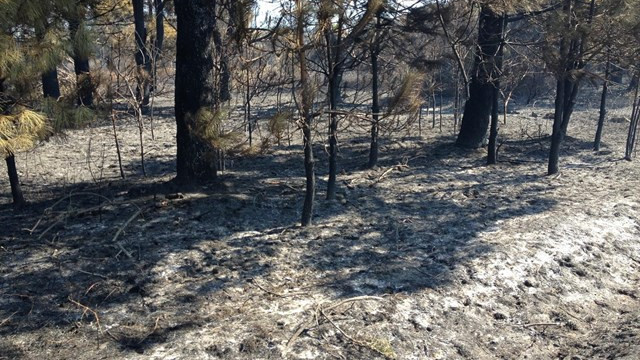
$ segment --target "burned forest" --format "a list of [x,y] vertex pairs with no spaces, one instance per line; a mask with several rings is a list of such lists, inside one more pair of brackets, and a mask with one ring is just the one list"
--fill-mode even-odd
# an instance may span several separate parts
[[7,165],[0,171],[0,359],[562,359],[640,359],[640,168],[637,145],[640,116],[640,1],[627,0],[0,0],[0,151]]

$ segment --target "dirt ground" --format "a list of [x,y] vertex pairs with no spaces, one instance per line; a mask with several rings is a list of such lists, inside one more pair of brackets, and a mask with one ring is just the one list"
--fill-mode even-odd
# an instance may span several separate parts
[[[145,132],[147,178],[141,176],[135,123],[125,122],[118,126],[127,180],[119,180],[111,127],[107,124],[68,132],[65,141],[53,141],[16,157],[30,208],[17,214],[11,209],[9,188],[4,170],[0,178],[0,359],[573,359],[640,359],[640,164],[621,160],[628,123],[608,121],[601,153],[590,150],[597,114],[587,106],[575,113],[562,156],[560,176],[545,176],[551,122],[543,108],[520,108],[501,128],[500,164],[485,167],[485,150],[467,152],[452,146],[451,117],[446,115],[443,133],[427,124],[385,140],[378,169],[362,170],[367,157],[367,139],[356,132],[341,137],[338,201],[324,201],[327,157],[321,142],[324,132],[318,129],[316,154],[319,179],[315,224],[308,228],[298,227],[304,184],[300,139],[291,145],[274,146],[267,154],[231,158],[219,183],[181,193],[164,184],[173,176],[175,147],[171,107],[167,104],[154,124],[155,141]],[[626,108],[612,109],[611,117],[627,114]]]

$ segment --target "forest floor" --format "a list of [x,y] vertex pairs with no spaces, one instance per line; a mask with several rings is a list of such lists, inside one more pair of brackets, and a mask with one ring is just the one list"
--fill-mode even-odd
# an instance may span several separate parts
[[[166,106],[155,124],[155,141],[145,132],[147,177],[140,176],[136,124],[121,123],[119,131],[127,180],[119,180],[111,126],[106,124],[68,132],[66,140],[50,142],[17,157],[29,209],[13,212],[5,173],[0,176],[0,359],[9,359],[447,359],[639,359],[640,348],[640,163],[621,160],[628,123],[607,121],[602,152],[590,150],[597,114],[594,110],[576,111],[564,145],[560,176],[545,176],[551,121],[541,116],[549,110],[524,108],[501,126],[500,164],[485,167],[485,150],[465,151],[452,146],[451,118],[447,115],[444,133],[423,124],[421,137],[415,127],[408,136],[385,140],[378,169],[364,170],[368,143],[366,136],[354,134],[341,138],[338,201],[324,201],[327,159],[323,146],[316,146],[319,181],[314,226],[298,227],[304,184],[300,142],[287,146],[274,146],[265,154],[235,158],[221,175],[219,183],[181,193],[164,184],[173,177],[175,146],[171,108]],[[321,144],[325,133],[319,130],[316,144]]]

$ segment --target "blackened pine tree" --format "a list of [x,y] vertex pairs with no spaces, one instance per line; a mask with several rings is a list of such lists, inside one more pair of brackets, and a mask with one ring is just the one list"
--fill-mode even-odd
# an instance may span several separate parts
[[382,6],[382,0],[367,0],[364,11],[361,16],[350,29],[346,28],[348,1],[342,0],[338,2],[326,0],[321,2],[318,14],[318,19],[325,42],[325,46],[327,69],[326,74],[328,81],[329,112],[330,116],[329,129],[329,174],[327,186],[327,200],[335,200],[336,190],[338,143],[337,145],[338,120],[337,110],[340,97],[340,85],[345,66],[347,52],[357,38],[364,33],[368,24]]
[[153,65],[152,70],[151,91],[156,91],[155,87],[157,83],[157,74],[158,62],[161,56],[163,50],[164,44],[164,18],[165,0],[154,0],[155,22],[155,35],[153,47],[152,58],[152,63]]
[[312,221],[315,195],[315,186],[316,182],[315,171],[315,163],[313,149],[313,140],[312,136],[313,118],[312,110],[313,104],[313,91],[311,87],[306,55],[305,34],[307,11],[306,12],[307,5],[304,0],[296,0],[295,5],[295,18],[296,22],[295,39],[295,50],[297,55],[299,70],[301,91],[300,110],[303,120],[302,126],[304,146],[304,162],[306,182],[306,188],[304,202],[301,219],[301,225],[306,226],[311,225]]
[[76,77],[77,97],[77,104],[89,107],[93,106],[93,96],[94,86],[91,77],[89,60],[91,53],[91,47],[87,37],[88,33],[84,19],[80,18],[75,18],[69,19],[69,28],[72,40],[72,56],[74,65],[74,69]]
[[468,148],[479,148],[485,140],[490,119],[494,86],[492,79],[492,75],[498,67],[498,58],[497,54],[503,38],[503,16],[495,11],[488,5],[483,5],[480,9],[477,44],[468,92],[469,96],[465,104],[460,131],[457,138],[456,144],[461,147]]
[[[554,119],[548,165],[548,176],[559,172],[558,164],[561,144],[565,137],[570,119],[574,109],[582,77],[582,71],[586,65],[585,54],[589,32],[585,26],[590,24],[595,12],[595,0],[591,0],[590,6],[585,10],[580,1],[574,0],[564,0],[560,19],[564,22],[564,26],[560,26],[560,40],[556,79],[556,97],[554,107]],[[579,33],[576,29],[580,29]]]
[[136,46],[135,59],[137,67],[137,78],[136,99],[143,113],[147,113],[149,109],[151,76],[152,70],[152,59],[147,46],[147,31],[145,21],[144,5],[144,0],[132,0],[135,32],[135,42]]
[[376,166],[378,161],[379,147],[378,141],[380,124],[379,125],[380,113],[379,90],[379,56],[381,51],[380,40],[382,9],[380,9],[376,14],[376,19],[374,33],[370,50],[371,60],[372,84],[372,121],[370,135],[370,144],[369,157],[367,166],[370,168]]
[[216,25],[216,10],[217,0],[174,0],[177,23],[175,102],[175,111],[177,130],[177,183],[182,185],[213,180],[216,176],[216,152],[211,143],[206,141],[202,131],[214,125],[215,116],[211,116],[215,103],[215,89],[213,76],[214,66],[214,33]]

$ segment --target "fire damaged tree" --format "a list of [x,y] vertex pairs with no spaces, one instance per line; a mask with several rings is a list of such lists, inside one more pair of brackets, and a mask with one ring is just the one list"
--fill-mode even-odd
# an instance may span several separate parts
[[338,108],[340,97],[340,85],[345,66],[347,52],[357,38],[366,30],[366,26],[382,6],[382,2],[378,0],[367,0],[366,9],[360,18],[351,28],[347,30],[346,2],[341,1],[337,4],[328,0],[322,2],[318,14],[318,18],[325,44],[327,68],[326,75],[328,82],[329,114],[330,118],[329,127],[329,175],[327,187],[327,200],[334,200],[336,194],[337,160],[338,146],[337,142],[338,122]]
[[214,35],[216,24],[216,9],[217,1],[207,0],[175,0],[175,10],[177,17],[175,108],[177,131],[177,171],[176,182],[182,185],[213,180],[216,176],[216,150],[210,142],[206,140],[206,133],[216,129],[216,117],[212,110],[215,106],[215,89],[213,77],[214,65]]
[[137,67],[137,81],[136,96],[140,107],[143,113],[148,112],[150,96],[152,65],[152,59],[147,47],[147,31],[145,22],[144,5],[144,0],[132,0],[135,31],[135,40],[136,46],[135,59]]
[[381,51],[380,40],[382,10],[378,10],[376,13],[375,29],[370,51],[371,61],[372,83],[372,120],[370,136],[370,144],[369,157],[367,167],[372,168],[377,165],[379,150],[379,143],[378,143],[380,127],[379,121],[380,121],[379,83],[379,56]]
[[94,86],[91,78],[89,58],[91,54],[91,47],[88,38],[88,31],[83,21],[75,18],[69,20],[69,27],[73,44],[72,49],[72,56],[76,78],[77,96],[77,104],[88,107],[93,106],[93,94]]
[[[564,139],[575,104],[583,74],[583,70],[586,65],[585,54],[588,39],[587,30],[578,23],[581,18],[588,25],[592,20],[595,9],[595,0],[591,0],[589,8],[583,9],[580,2],[575,0],[564,0],[561,18],[565,25],[560,27],[561,31],[559,42],[558,60],[556,78],[556,95],[554,109],[554,119],[548,165],[548,176],[559,172],[558,164],[561,144]],[[582,28],[578,33],[575,28]]]
[[304,146],[304,162],[306,182],[306,188],[301,220],[301,225],[306,226],[311,225],[313,213],[313,209],[315,197],[315,185],[316,181],[314,168],[315,164],[313,149],[313,140],[312,136],[313,118],[312,110],[313,104],[313,92],[310,81],[308,66],[307,66],[305,38],[306,13],[305,9],[306,5],[304,0],[296,0],[295,5],[295,19],[296,23],[295,36],[295,51],[297,55],[298,61],[300,79],[299,83],[301,88],[299,110],[302,116],[302,127]]
[[480,11],[479,20],[477,48],[474,58],[474,62],[468,89],[469,97],[465,104],[460,131],[457,138],[456,144],[461,147],[468,148],[477,148],[483,145],[490,121],[494,88],[492,77],[498,67],[498,53],[502,42],[504,26],[503,16],[495,12],[488,5],[483,5]]

